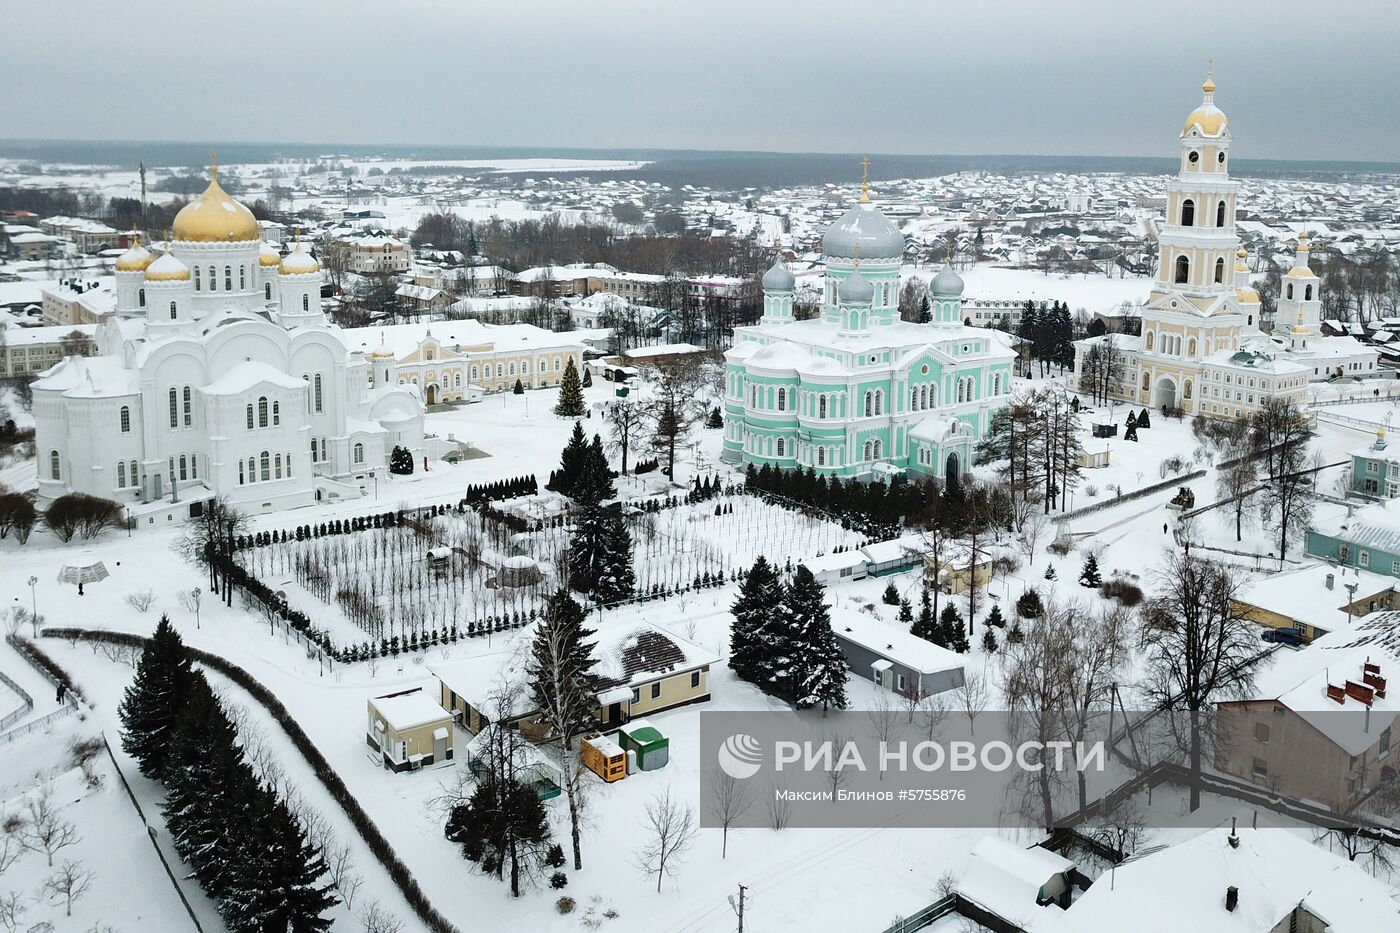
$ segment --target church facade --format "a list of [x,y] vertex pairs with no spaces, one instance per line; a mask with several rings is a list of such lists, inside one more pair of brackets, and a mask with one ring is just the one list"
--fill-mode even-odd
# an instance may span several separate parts
[[393,446],[403,446],[422,456],[424,408],[416,386],[373,385],[363,352],[350,352],[339,328],[327,322],[320,305],[320,264],[300,245],[284,257],[264,241],[253,213],[222,190],[214,168],[207,190],[181,210],[160,256],[137,244],[117,260],[117,312],[96,330],[97,356],[68,358],[43,374],[33,385],[39,494],[43,501],[76,491],[119,501],[137,515],[160,510],[173,517],[176,503],[197,503],[219,495],[253,513],[310,504],[322,498],[359,496],[371,471],[385,472]]
[[931,323],[901,322],[897,303],[905,237],[870,201],[864,184],[860,201],[824,232],[825,286],[820,316],[809,320],[794,320],[795,279],[779,257],[763,277],[763,317],[757,325],[735,328],[735,343],[726,353],[724,459],[735,462],[814,470],[820,474],[868,478],[902,473],[956,478],[970,469],[973,447],[1010,396],[1013,350],[1002,332],[963,326],[962,279],[947,266],[930,282]]
[[1075,377],[1079,387],[1087,392],[1097,376],[1090,371],[1108,355],[1115,357],[1109,395],[1136,405],[1230,419],[1248,417],[1273,397],[1304,406],[1308,381],[1335,376],[1339,365],[1351,375],[1374,375],[1376,354],[1351,338],[1327,338],[1320,333],[1320,280],[1309,268],[1307,234],[1300,235],[1294,264],[1284,277],[1273,332],[1262,331],[1259,295],[1250,287],[1246,253],[1235,230],[1237,183],[1229,175],[1230,132],[1228,117],[1214,104],[1215,83],[1209,74],[1203,86],[1203,102],[1188,116],[1179,137],[1179,170],[1167,184],[1167,219],[1158,236],[1158,277],[1142,312],[1142,335],[1108,334],[1075,342]]

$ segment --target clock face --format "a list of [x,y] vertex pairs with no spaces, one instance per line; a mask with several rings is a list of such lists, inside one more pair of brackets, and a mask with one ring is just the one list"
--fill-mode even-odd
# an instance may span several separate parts
[[1191,151],[1188,156],[1188,161],[1194,164],[1198,162],[1200,157],[1198,151]]

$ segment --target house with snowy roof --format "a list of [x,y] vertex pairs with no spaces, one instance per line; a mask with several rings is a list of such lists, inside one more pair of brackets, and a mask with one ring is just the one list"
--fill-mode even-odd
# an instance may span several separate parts
[[1356,620],[1379,610],[1397,608],[1396,578],[1352,567],[1345,567],[1322,563],[1311,563],[1304,566],[1257,579],[1242,586],[1232,601],[1236,611],[1242,616],[1267,629],[1291,631],[1299,642],[1307,643],[1328,632],[1349,627]]
[[885,622],[862,613],[837,607],[831,613],[832,630],[852,672],[902,696],[927,697],[963,686],[965,657],[911,633],[902,626]]
[[1400,712],[1400,698],[1388,688],[1388,679],[1400,672],[1400,612],[1387,610],[1367,616],[1349,628],[1325,634],[1300,651],[1276,651],[1267,665],[1260,667],[1248,696],[1217,704],[1216,768],[1294,798],[1318,801],[1340,812],[1350,810],[1381,783],[1397,776],[1392,738],[1400,739],[1395,719]]
[[[659,626],[642,621],[603,625],[594,632],[597,683],[595,715],[602,730],[615,727],[633,718],[710,700],[709,669],[720,658],[712,652]],[[495,720],[506,720],[534,742],[550,738],[526,689],[528,659],[536,628],[532,623],[516,632],[503,649],[456,660],[428,663],[428,670],[438,679],[441,705],[468,731],[475,734]]]
[[1348,504],[1344,511],[1339,509],[1324,511],[1320,509],[1307,533],[1305,547],[1306,554],[1343,566],[1354,567],[1400,578],[1400,499],[1386,499],[1360,507]]

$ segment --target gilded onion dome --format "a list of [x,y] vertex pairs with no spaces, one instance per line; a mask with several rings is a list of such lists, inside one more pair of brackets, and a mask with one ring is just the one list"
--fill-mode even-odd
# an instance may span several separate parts
[[319,271],[319,264],[313,256],[304,250],[300,241],[298,240],[295,249],[285,257],[280,260],[279,271],[281,275],[293,275],[314,273]]
[[155,260],[155,256],[140,244],[139,235],[133,238],[132,246],[118,258],[115,268],[119,272],[144,272]]
[[144,276],[145,281],[151,282],[164,281],[187,281],[191,279],[191,273],[189,267],[168,252],[168,250],[146,268]]
[[260,248],[259,257],[259,265],[265,268],[278,267],[282,258],[278,251],[267,242],[263,242]]
[[226,193],[218,183],[218,171],[216,163],[211,169],[210,183],[201,195],[190,202],[177,213],[173,225],[173,240],[191,242],[224,242],[257,240],[261,238],[261,228],[251,211]]
[[1218,137],[1228,128],[1228,118],[1215,104],[1213,98],[1216,86],[1213,80],[1213,69],[1208,69],[1208,75],[1202,86],[1203,96],[1203,103],[1187,116],[1182,132],[1183,137],[1195,127],[1199,129],[1202,135],[1210,137]]

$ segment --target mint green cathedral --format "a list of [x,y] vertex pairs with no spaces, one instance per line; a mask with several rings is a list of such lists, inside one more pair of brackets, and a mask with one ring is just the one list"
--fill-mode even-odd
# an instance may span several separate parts
[[869,201],[868,184],[862,183],[860,202],[842,215],[822,234],[825,274],[820,317],[799,321],[792,316],[797,281],[779,255],[763,277],[763,316],[758,324],[735,328],[735,344],[726,353],[724,460],[806,470],[845,477],[886,478],[896,475],[958,477],[969,470],[973,448],[1009,398],[1014,350],[1009,336],[998,331],[964,326],[962,312],[963,279],[947,265],[930,282],[931,323],[901,322],[898,307],[905,239],[898,227]]

